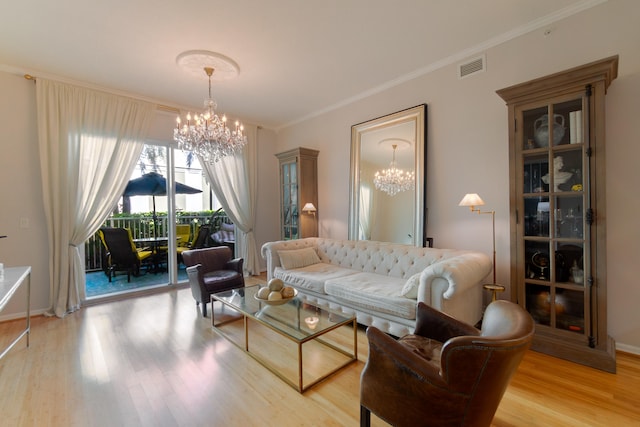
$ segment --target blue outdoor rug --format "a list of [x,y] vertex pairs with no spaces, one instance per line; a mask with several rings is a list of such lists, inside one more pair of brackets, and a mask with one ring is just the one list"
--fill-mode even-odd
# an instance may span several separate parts
[[[128,291],[168,284],[168,273],[164,272],[160,273],[144,272],[139,276],[131,276],[131,282],[127,282],[127,276],[125,272],[120,272],[114,277],[112,277],[112,282],[110,283],[106,274],[102,271],[86,273],[86,294],[87,298],[102,296],[109,294],[126,292]],[[180,282],[188,280],[184,265],[180,265],[178,272],[178,281]]]

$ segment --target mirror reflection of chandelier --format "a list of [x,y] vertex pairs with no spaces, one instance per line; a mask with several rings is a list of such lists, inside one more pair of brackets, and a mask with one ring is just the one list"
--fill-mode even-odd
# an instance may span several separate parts
[[405,171],[402,169],[397,168],[397,165],[395,155],[397,147],[397,144],[392,144],[393,154],[392,161],[389,168],[378,171],[375,172],[374,179],[375,188],[385,192],[392,196],[393,196],[400,192],[414,189],[415,183],[415,175],[414,171]]
[[[178,116],[176,120],[178,124],[174,130],[174,138],[181,150],[196,153],[203,161],[211,163],[216,162],[225,157],[239,152],[247,142],[247,137],[243,134],[244,128],[237,120],[232,128],[228,126],[225,114],[220,117],[214,112],[217,105],[211,94],[211,79],[214,72],[214,66],[205,66],[201,68],[208,75],[209,87],[208,98],[204,101],[205,112],[198,114],[187,114],[185,122]],[[192,57],[196,56],[196,63],[203,55],[208,59],[214,59],[227,67],[231,61],[221,55],[199,51],[184,52],[190,55],[178,56],[178,63],[186,68],[194,65]],[[227,70],[221,70],[229,74],[233,73],[233,66],[229,66]]]

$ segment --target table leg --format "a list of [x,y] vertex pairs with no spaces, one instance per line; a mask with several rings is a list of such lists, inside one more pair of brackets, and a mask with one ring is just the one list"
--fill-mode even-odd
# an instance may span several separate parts
[[26,343],[28,348],[30,344],[30,304],[31,282],[31,275],[30,273],[27,277],[27,309],[26,318],[27,316],[26,323],[27,321],[26,330]]
[[246,315],[243,315],[244,328],[245,336],[245,351],[249,351],[248,329],[248,319]]
[[298,343],[298,367],[299,385],[298,390],[301,394],[303,391],[303,370],[302,349],[302,343]]
[[353,322],[354,340],[354,357],[357,362],[358,359],[358,349],[357,330],[357,322],[355,318],[354,318]]
[[214,298],[210,296],[211,310],[211,324],[212,328],[215,328],[215,319],[214,321],[215,315],[214,304],[215,300]]

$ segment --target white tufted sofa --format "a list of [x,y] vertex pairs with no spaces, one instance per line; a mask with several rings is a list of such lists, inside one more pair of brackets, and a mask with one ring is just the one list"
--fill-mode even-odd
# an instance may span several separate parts
[[[356,315],[359,324],[372,325],[395,336],[401,336],[414,331],[417,302],[421,301],[458,319],[474,325],[482,316],[482,282],[491,271],[491,260],[483,253],[459,250],[428,248],[382,242],[338,240],[322,238],[306,238],[295,240],[269,242],[262,245],[262,255],[267,261],[267,279],[278,278],[299,290],[299,298],[324,308]],[[292,268],[292,254],[297,256]],[[310,250],[304,248],[313,248],[317,257]],[[284,268],[282,262],[289,268]]]

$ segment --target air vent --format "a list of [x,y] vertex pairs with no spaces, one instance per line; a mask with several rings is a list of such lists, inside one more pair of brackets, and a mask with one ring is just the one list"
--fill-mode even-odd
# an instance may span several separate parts
[[473,59],[464,63],[458,65],[458,76],[460,79],[465,78],[477,73],[485,71],[485,65],[486,59],[485,54],[481,56]]

